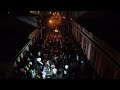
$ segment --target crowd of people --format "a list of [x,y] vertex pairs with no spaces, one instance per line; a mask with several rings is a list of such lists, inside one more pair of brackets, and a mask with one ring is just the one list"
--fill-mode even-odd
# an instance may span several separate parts
[[64,33],[64,29],[63,32],[61,34],[59,33],[62,37],[63,38],[58,38],[57,41],[53,39],[52,41],[50,37],[51,34],[48,33],[47,36],[49,35],[49,38],[46,37],[38,40],[35,45],[31,48],[29,52],[26,52],[26,55],[19,61],[17,61],[17,66],[15,70],[14,70],[15,75],[14,77],[18,79],[76,79],[76,78],[80,79],[85,78],[85,74],[87,75],[86,77],[90,77],[92,76],[88,76],[87,71],[86,65],[87,59],[86,55],[84,54],[82,49],[81,47],[75,40],[71,33]]

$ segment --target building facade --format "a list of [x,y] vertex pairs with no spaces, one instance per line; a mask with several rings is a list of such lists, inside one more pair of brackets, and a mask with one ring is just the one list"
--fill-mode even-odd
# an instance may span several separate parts
[[100,78],[115,79],[119,79],[120,77],[120,66],[119,68],[120,64],[120,53],[115,51],[113,48],[109,47],[109,45],[103,41],[94,36],[91,32],[89,32],[84,28],[80,26],[80,25],[73,21],[72,22],[72,32],[77,42],[80,43],[81,46],[88,59],[89,61],[90,59],[91,65],[97,74]]

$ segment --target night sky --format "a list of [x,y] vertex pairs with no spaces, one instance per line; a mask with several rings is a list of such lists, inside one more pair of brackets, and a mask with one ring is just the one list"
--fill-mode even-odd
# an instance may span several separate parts
[[0,36],[1,40],[0,45],[0,62],[10,62],[11,58],[12,60],[16,54],[17,56],[17,54],[28,41],[27,37],[32,30],[34,30],[34,27],[31,26],[25,23],[18,20],[17,20],[15,16],[0,16],[0,29],[1,31]]
[[120,46],[119,42],[120,36],[120,12],[104,11],[89,11],[89,12],[78,18],[77,22],[81,24],[81,26],[85,27],[88,31],[92,32],[95,36],[101,39],[106,41],[109,45],[118,51],[120,51],[120,47],[118,46]]

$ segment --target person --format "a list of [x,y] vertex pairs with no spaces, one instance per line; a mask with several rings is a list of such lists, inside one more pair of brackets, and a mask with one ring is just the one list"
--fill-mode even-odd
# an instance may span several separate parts
[[45,63],[50,67],[52,62],[49,60]]
[[38,66],[41,71],[43,67],[43,61],[42,63],[41,58],[37,58]]
[[55,80],[57,77],[57,68],[56,70],[55,65],[51,65],[52,71],[51,69],[53,77]]
[[32,53],[30,53],[30,57],[29,55],[31,61],[34,62],[34,57]]
[[25,79],[26,77],[26,73],[27,71],[23,68],[21,68],[20,71],[20,75],[19,75],[21,79]]
[[56,54],[54,58],[54,63],[57,64],[58,62],[57,63],[58,56]]
[[32,66],[32,62],[30,60],[29,65]]
[[51,74],[50,67],[47,65],[45,65],[43,69],[42,74],[43,79],[47,78],[47,76]]
[[35,79],[40,79],[41,78],[40,75],[37,74]]
[[26,71],[28,71],[30,66],[28,65],[25,66]]
[[37,62],[39,62],[42,66],[43,64],[41,60],[41,58],[37,58]]
[[83,69],[85,64],[84,60],[85,59],[81,60],[81,71]]
[[53,62],[51,65],[51,69],[53,69],[55,66]]
[[35,69],[31,69],[30,74],[31,72],[31,78],[34,79],[35,79],[36,74]]
[[69,66],[67,65],[65,65],[65,69],[68,70]]
[[38,55],[39,58],[41,56],[41,52],[39,50]]
[[44,70],[42,73],[42,78],[45,79],[46,79],[46,72]]
[[77,53],[76,58],[76,60],[79,61],[79,57]]
[[64,77],[67,78],[68,74],[68,70],[69,66],[67,65],[65,65],[64,73]]
[[28,56],[27,61],[30,61],[30,58]]

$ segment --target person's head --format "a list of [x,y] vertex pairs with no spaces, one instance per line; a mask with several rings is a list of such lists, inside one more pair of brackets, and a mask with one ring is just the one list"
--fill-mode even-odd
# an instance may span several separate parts
[[53,68],[55,68],[55,65],[53,64],[50,66]]
[[31,54],[30,52],[30,56],[33,56],[32,52]]
[[30,60],[29,65],[32,65],[32,62]]
[[28,56],[27,60],[30,61],[30,58]]
[[41,58],[37,58],[37,61],[40,62],[41,62]]
[[49,65],[50,64],[49,59],[46,63]]
[[65,65],[65,69],[68,69],[70,67],[67,65]]

